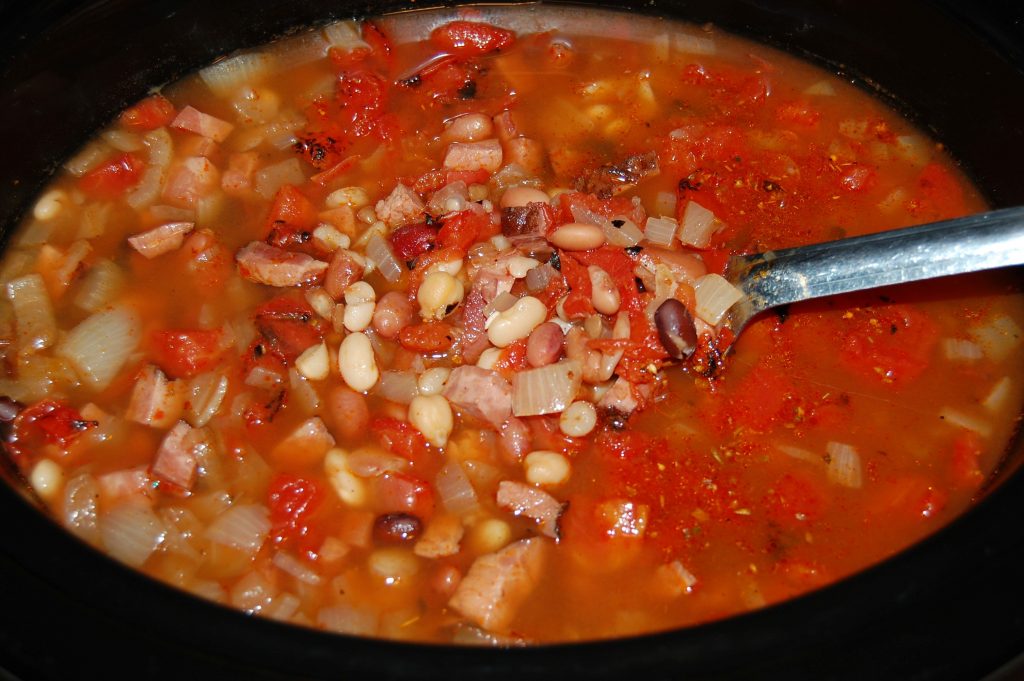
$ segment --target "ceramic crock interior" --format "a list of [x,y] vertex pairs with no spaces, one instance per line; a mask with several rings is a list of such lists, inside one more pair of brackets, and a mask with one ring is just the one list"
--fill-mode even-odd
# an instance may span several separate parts
[[[408,645],[350,639],[257,620],[192,599],[115,564],[72,540],[10,490],[0,487],[0,511],[9,527],[0,536],[0,567],[10,614],[0,626],[0,661],[27,678],[66,678],[71,673],[127,671],[144,678],[279,678],[352,676],[450,676],[453,670],[496,678],[531,676],[610,678],[959,678],[980,676],[1024,648],[1016,604],[1024,603],[1024,588],[1012,567],[1024,557],[1024,531],[1004,519],[1024,514],[1024,480],[1016,474],[1019,447],[1015,445],[988,498],[953,525],[886,563],[829,588],[763,611],[692,629],[620,641],[506,651]],[[125,104],[224,53],[270,40],[289,28],[332,19],[421,7],[428,3],[385,1],[375,3],[299,0],[287,3],[115,0],[86,3],[59,0],[0,11],[0,147],[9,150],[0,168],[0,216],[5,234],[58,163]],[[1021,59],[1018,40],[990,12],[923,3],[726,0],[718,3],[654,0],[632,5],[633,10],[705,22],[809,56],[863,81],[943,140],[997,207],[1024,203],[1019,159],[1024,157],[1024,128],[1017,120],[1024,107],[1024,77],[1010,62]]]

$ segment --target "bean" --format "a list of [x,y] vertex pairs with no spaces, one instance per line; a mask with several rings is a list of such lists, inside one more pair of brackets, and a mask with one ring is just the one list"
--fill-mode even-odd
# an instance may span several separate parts
[[361,392],[368,390],[376,384],[379,378],[379,373],[372,345],[368,337],[361,332],[350,333],[342,342],[338,354],[338,366],[345,383],[354,390]]
[[29,475],[29,481],[32,487],[41,498],[47,501],[55,499],[61,488],[64,477],[63,470],[60,465],[49,459],[41,459],[32,469]]
[[565,223],[548,236],[548,241],[552,244],[565,250],[587,250],[597,248],[604,244],[606,240],[604,233],[598,226],[582,223]]
[[413,541],[420,535],[422,524],[417,516],[406,513],[389,513],[377,517],[373,526],[373,538],[380,543],[401,543]]
[[553,486],[561,484],[568,480],[571,470],[569,461],[564,455],[553,451],[540,450],[529,453],[524,459],[525,475],[527,481],[534,485]]
[[499,445],[503,453],[516,462],[521,460],[527,452],[531,444],[532,436],[530,428],[525,421],[513,416],[506,420],[500,429]]
[[496,518],[489,518],[479,522],[472,527],[470,541],[475,552],[480,554],[491,553],[499,550],[508,544],[511,538],[511,528],[506,521]]
[[549,196],[541,190],[530,187],[520,186],[508,188],[503,194],[499,203],[501,208],[516,207],[524,207],[531,203],[542,203],[547,204],[550,200]]
[[406,294],[398,291],[392,291],[387,293],[377,302],[372,319],[373,328],[380,336],[386,339],[395,339],[401,330],[412,323],[414,316],[414,309]]
[[655,314],[655,322],[660,341],[670,356],[676,359],[683,359],[688,357],[695,351],[697,343],[697,336],[694,320],[683,304],[675,298],[667,298],[658,308]]
[[335,254],[325,274],[323,287],[334,300],[340,300],[349,286],[362,278],[364,271],[363,265],[346,249],[338,249]]
[[462,577],[461,572],[454,566],[446,564],[438,564],[430,580],[431,588],[436,592],[446,599],[450,598],[454,593]]
[[557,361],[563,350],[564,335],[561,328],[553,322],[544,322],[535,328],[531,333],[527,342],[527,361],[533,367],[542,367]]
[[617,313],[621,303],[620,293],[616,285],[608,273],[598,265],[591,265],[587,268],[592,287],[592,303],[596,311],[603,314],[610,315]]
[[513,305],[493,318],[487,328],[488,339],[495,347],[502,348],[506,347],[515,341],[529,336],[536,327],[545,321],[548,311],[546,306],[538,299],[531,296],[524,296],[516,301]]
[[470,142],[487,139],[493,137],[494,127],[490,118],[483,114],[477,113],[468,113],[449,119],[446,123],[446,127],[442,135],[442,142]]
[[420,395],[437,395],[441,393],[450,374],[451,370],[446,367],[433,367],[422,372],[417,381],[417,386]]
[[327,396],[326,405],[334,427],[333,432],[347,442],[359,439],[364,435],[369,422],[369,411],[366,399],[363,395],[343,385],[337,385],[331,389]]
[[596,427],[597,417],[596,409],[592,403],[585,401],[575,401],[560,414],[559,425],[561,432],[571,437],[582,437],[588,435]]
[[367,496],[366,484],[362,479],[352,473],[348,467],[348,453],[339,448],[331,448],[324,457],[324,470],[328,480],[338,496],[346,505],[353,507],[360,507],[366,502]]
[[416,395],[409,404],[409,421],[415,428],[421,432],[430,444],[436,447],[445,447],[454,426],[454,418],[450,405],[445,397],[441,395]]
[[368,556],[367,563],[370,571],[383,578],[386,584],[396,584],[407,578],[411,578],[418,572],[419,562],[415,555],[405,549],[397,547],[390,547],[376,550]]
[[364,281],[356,281],[345,289],[344,296],[346,305],[343,315],[343,324],[348,331],[363,331],[370,326],[375,308],[376,293],[371,285]]
[[420,285],[417,292],[417,301],[420,306],[420,314],[426,320],[438,320],[442,319],[461,302],[465,293],[464,286],[460,280],[445,271],[434,271],[429,274]]
[[326,198],[325,203],[328,208],[335,208],[343,205],[347,205],[357,209],[370,204],[370,198],[367,192],[364,188],[357,186],[351,186],[338,189],[330,193]]
[[64,205],[69,204],[70,199],[65,191],[57,189],[53,189],[43,194],[36,203],[33,209],[33,216],[36,220],[45,221],[51,220],[59,215],[63,209]]
[[327,378],[330,372],[330,366],[329,353],[326,344],[322,342],[308,348],[299,355],[295,361],[296,370],[305,378],[311,380],[323,380]]

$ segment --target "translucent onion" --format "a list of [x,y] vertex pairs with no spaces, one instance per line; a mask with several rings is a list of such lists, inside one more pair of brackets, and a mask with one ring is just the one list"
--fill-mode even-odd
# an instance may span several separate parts
[[272,560],[273,564],[280,569],[303,583],[315,586],[320,584],[322,580],[321,576],[300,560],[291,554],[286,552],[279,551],[274,554]]
[[205,533],[211,541],[238,549],[253,554],[263,545],[271,527],[268,510],[264,506],[257,504],[246,504],[232,507],[216,518]]
[[100,531],[105,548],[113,557],[130,566],[140,567],[166,538],[167,530],[160,518],[147,506],[130,503],[123,503],[100,517]]
[[96,390],[103,390],[123,367],[129,356],[137,348],[141,334],[141,325],[134,311],[121,307],[95,313],[70,331],[56,350],[56,354],[68,360],[75,368],[81,378],[87,382]]
[[236,608],[250,614],[260,613],[271,606],[276,590],[275,584],[270,576],[260,571],[250,571],[241,578],[232,586],[229,596],[231,604]]
[[530,293],[534,293],[546,289],[551,280],[557,276],[561,276],[559,272],[548,263],[545,263],[528,271],[525,278],[525,283],[527,288]]
[[999,316],[983,326],[972,329],[969,334],[984,350],[987,356],[996,361],[1003,361],[1020,345],[1022,332],[1018,325],[1011,318],[1004,316]]
[[427,205],[427,211],[433,215],[441,215],[462,210],[467,207],[468,199],[468,186],[464,181],[458,180],[445,186],[432,195]]
[[617,217],[612,220],[602,220],[599,224],[606,237],[608,243],[613,246],[625,248],[635,246],[644,238],[644,234],[635,223],[630,220],[623,217]]
[[579,391],[582,381],[582,369],[579,362],[566,360],[546,366],[517,373],[513,378],[512,407],[514,416],[526,416],[559,413],[571,404]]
[[247,53],[225,59],[199,71],[200,77],[209,88],[220,97],[226,97],[241,87],[252,84],[268,75],[274,68],[274,60],[271,55],[263,53]]
[[983,437],[988,437],[992,431],[992,427],[990,423],[980,418],[978,418],[949,407],[945,407],[939,411],[939,418],[949,424],[973,431]]
[[649,242],[662,246],[668,247],[672,245],[674,240],[675,234],[678,229],[678,224],[674,219],[666,217],[649,217],[645,225],[644,238]]
[[382,275],[389,283],[395,283],[399,281],[403,272],[403,266],[396,258],[389,244],[380,235],[375,233],[369,239],[366,244],[366,256],[374,262]]
[[352,21],[340,21],[323,27],[323,34],[328,44],[332,47],[347,51],[352,51],[358,49],[370,50],[370,46],[362,38],[358,25]]
[[274,59],[274,68],[278,71],[289,70],[301,65],[319,60],[325,57],[330,45],[321,34],[314,32],[308,32],[280,42],[272,48],[272,55]]
[[373,478],[388,472],[400,472],[408,469],[410,462],[405,458],[385,452],[375,447],[364,447],[350,453],[346,459],[346,469],[355,475],[365,478]]
[[138,151],[143,148],[143,141],[141,136],[137,134],[118,129],[112,129],[101,134],[100,137],[108,143],[113,148],[123,152],[129,152]]
[[133,208],[138,210],[152,204],[158,197],[164,185],[173,152],[173,142],[166,128],[159,128],[147,133],[143,139],[148,151],[147,164],[141,179],[125,196],[126,202]]
[[804,94],[815,96],[834,96],[836,92],[832,84],[826,80],[822,80],[816,82],[804,89]]
[[19,350],[23,353],[29,353],[49,347],[55,342],[57,335],[57,326],[52,304],[41,274],[29,274],[9,282],[7,286],[7,295],[14,309]]
[[98,519],[98,507],[99,489],[95,479],[91,474],[83,473],[69,480],[66,484],[64,490],[63,508],[60,517],[65,528],[89,544],[96,545],[100,539]]
[[374,636],[378,630],[379,624],[379,618],[376,612],[359,609],[346,603],[321,608],[317,616],[316,623],[323,628],[338,633],[362,636]]
[[275,598],[272,604],[265,610],[263,614],[268,617],[281,621],[288,621],[298,610],[301,605],[301,600],[293,594],[285,592]]
[[443,505],[450,512],[457,515],[474,512],[478,509],[479,505],[477,494],[465,472],[458,461],[448,460],[438,473],[435,479],[435,486],[440,496]]
[[294,368],[290,368],[288,374],[291,391],[289,397],[295,400],[296,404],[308,413],[315,413],[319,411],[321,403],[320,397],[312,383],[302,375]]
[[997,382],[982,402],[983,406],[988,410],[993,412],[998,411],[1004,407],[1011,394],[1012,380],[1007,376],[1005,376]]
[[306,181],[300,162],[297,158],[292,157],[282,162],[265,167],[255,173],[253,177],[253,187],[256,193],[265,199],[271,199],[278,190],[286,184],[295,185],[300,185]]
[[953,338],[946,338],[942,340],[942,345],[946,358],[955,361],[974,361],[982,358],[984,354],[981,347],[972,341]]
[[717,324],[731,307],[743,297],[742,293],[719,274],[707,274],[698,278],[694,285],[697,317],[712,325]]
[[682,243],[699,248],[706,248],[710,241],[712,235],[720,224],[712,212],[691,199],[684,210],[683,219],[679,232],[679,238]]
[[419,393],[418,389],[417,376],[412,371],[383,371],[380,380],[374,390],[376,394],[385,399],[401,404],[409,404]]
[[107,158],[111,151],[110,146],[101,139],[97,139],[84,147],[76,154],[64,164],[64,168],[73,175],[80,177],[96,167]]
[[850,445],[834,442],[829,442],[826,447],[829,458],[827,476],[831,482],[851,488],[861,488],[863,481],[861,460],[857,451]]
[[820,455],[799,447],[784,445],[778,445],[777,449],[781,452],[792,458],[816,464],[822,464],[824,461]]
[[185,417],[189,424],[196,428],[200,428],[206,425],[216,414],[220,410],[228,390],[229,382],[227,377],[214,372],[207,372],[196,376],[191,380],[188,386],[188,399]]
[[672,41],[674,49],[685,54],[700,55],[713,55],[717,53],[717,46],[715,40],[709,37],[694,35],[689,33],[681,32],[672,34]]

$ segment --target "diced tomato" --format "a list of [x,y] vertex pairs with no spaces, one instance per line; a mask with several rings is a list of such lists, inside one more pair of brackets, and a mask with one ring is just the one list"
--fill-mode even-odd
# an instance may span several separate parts
[[296,297],[284,295],[272,299],[256,308],[255,315],[256,326],[263,340],[262,344],[265,352],[275,355],[287,364],[291,364],[303,351],[321,341],[324,333],[323,323],[305,301]]
[[507,30],[487,24],[461,20],[457,20],[439,27],[433,30],[430,37],[431,43],[439,49],[461,57],[470,57],[482,55],[509,47],[515,42],[515,34]]
[[424,521],[428,520],[433,514],[436,502],[435,493],[431,485],[421,478],[401,472],[389,472],[372,479],[372,503],[375,511],[379,513],[408,513]]
[[318,220],[318,212],[314,205],[293,185],[284,185],[276,192],[266,220],[267,242],[281,248],[303,244],[309,240]]
[[938,331],[931,319],[924,313],[907,305],[878,305],[868,309],[859,308],[848,313],[844,318],[844,327],[837,333],[841,337],[839,355],[842,365],[852,372],[881,382],[899,387],[914,380],[928,368],[938,337]]
[[173,378],[189,378],[209,370],[216,366],[224,353],[223,334],[222,330],[164,330],[152,332],[151,340],[151,356],[154,362],[167,374]]
[[821,112],[813,108],[808,101],[792,101],[781,104],[776,111],[776,119],[783,123],[792,123],[807,127],[811,127],[816,126],[821,117]]
[[577,319],[584,318],[594,313],[592,301],[592,286],[587,269],[571,255],[563,251],[559,251],[559,260],[561,267],[561,272],[568,287],[569,292],[563,304],[563,311],[569,319]]
[[399,332],[399,342],[401,346],[409,350],[434,356],[446,353],[454,344],[456,337],[456,333],[453,327],[445,322],[434,321],[406,326]]
[[384,109],[387,97],[388,83],[379,75],[370,71],[357,70],[341,73],[336,86],[336,99],[342,110],[343,118],[337,122],[343,125],[348,124],[356,136],[362,137],[372,133],[375,122]]
[[44,445],[55,445],[65,449],[83,432],[99,424],[95,421],[85,420],[78,411],[61,400],[45,399],[22,410],[15,419],[13,424],[14,442],[10,443],[11,450],[19,459],[39,450]]
[[700,255],[707,269],[708,273],[718,274],[724,276],[727,264],[729,259],[733,254],[730,249],[722,248],[701,251]]
[[270,397],[262,401],[258,400],[253,400],[244,408],[243,417],[248,428],[253,429],[271,422],[285,405],[287,397],[287,391],[283,390],[279,390]]
[[175,106],[167,99],[161,95],[157,94],[143,100],[123,111],[119,118],[119,122],[122,127],[135,132],[145,132],[168,125],[176,116]]
[[372,55],[388,68],[392,65],[393,57],[393,52],[391,43],[389,39],[382,29],[374,23],[366,21],[362,25],[362,34],[363,40],[371,47]]
[[427,476],[436,471],[439,460],[438,456],[431,453],[431,449],[424,436],[412,424],[390,417],[380,416],[371,420],[370,431],[376,434],[383,447],[389,451],[410,461],[418,473]]
[[405,225],[396,229],[389,238],[396,256],[403,261],[414,261],[418,256],[431,250],[435,247],[438,235],[437,229],[422,223]]
[[[588,571],[609,572],[621,570],[637,559],[644,543],[643,539],[646,527],[641,528],[641,523],[646,524],[649,507],[624,498],[595,499],[577,495],[570,498],[567,508],[558,521],[559,542],[571,557],[585,567]],[[619,525],[631,526],[634,531],[621,531]],[[616,522],[622,518],[628,522]]]
[[271,535],[275,544],[281,544],[287,541],[307,537],[311,534],[310,517],[320,505],[324,496],[323,490],[315,480],[288,474],[278,474],[271,480],[267,494],[267,500],[272,526]]
[[981,469],[979,460],[983,451],[980,437],[972,431],[965,431],[954,441],[951,464],[952,479],[955,485],[962,488],[977,488],[984,480],[984,474]]
[[133,154],[125,152],[115,157],[111,160],[83,175],[79,181],[79,187],[85,192],[93,197],[100,199],[111,200],[118,198],[139,181],[145,166],[144,162]]
[[769,432],[792,415],[796,389],[790,380],[766,359],[754,367],[734,386],[728,386],[726,393],[710,397],[715,406],[704,412],[723,433],[740,427],[755,432]]
[[525,370],[529,368],[527,361],[527,339],[523,338],[515,341],[503,349],[494,369],[502,373],[510,378],[515,373]]
[[443,104],[462,99],[470,98],[475,91],[475,70],[472,65],[458,61],[455,57],[445,57],[430,63],[411,78],[401,81],[405,86],[415,89],[428,100]]
[[464,210],[445,217],[437,237],[440,248],[454,248],[465,251],[475,242],[479,239],[482,232],[486,232],[490,226],[490,216],[484,213],[478,213],[471,210]]
[[804,473],[793,472],[783,475],[772,487],[763,500],[763,506],[771,520],[789,528],[802,527],[819,519],[827,507],[828,496],[824,488],[824,481],[819,481]]
[[877,183],[877,172],[872,168],[863,164],[857,163],[850,163],[842,167],[838,180],[840,187],[844,190],[849,192],[866,191],[874,187]]

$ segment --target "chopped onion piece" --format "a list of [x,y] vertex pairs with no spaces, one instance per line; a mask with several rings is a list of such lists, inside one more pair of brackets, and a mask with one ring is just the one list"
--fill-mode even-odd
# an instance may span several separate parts
[[823,458],[819,455],[802,448],[786,445],[778,445],[777,449],[781,452],[793,458],[811,463],[821,464],[824,463]]
[[355,475],[365,478],[373,478],[388,472],[397,472],[406,471],[409,467],[409,461],[399,456],[387,453],[379,449],[371,447],[366,447],[354,451],[348,455],[346,462],[346,469]]
[[863,483],[862,467],[860,456],[852,446],[846,444],[834,442],[829,442],[826,447],[829,458],[827,472],[827,477],[831,482],[852,488],[860,488]]
[[384,278],[391,283],[399,282],[403,272],[403,266],[396,258],[389,244],[377,233],[371,235],[366,244],[366,256],[374,262]]
[[666,217],[648,217],[645,227],[644,237],[648,242],[667,247],[672,245],[674,240],[675,234],[678,229],[678,224],[674,219]]
[[338,633],[360,636],[372,636],[377,633],[379,626],[379,616],[374,612],[357,608],[347,603],[321,608],[317,616],[316,623],[323,628]]
[[185,418],[193,427],[200,428],[206,425],[219,410],[225,398],[229,385],[228,377],[212,372],[207,372],[193,378],[188,387],[188,399]]
[[126,308],[115,308],[93,314],[70,331],[56,350],[56,354],[70,361],[80,376],[96,390],[104,389],[123,367],[129,356],[137,347],[141,336],[141,324],[134,312]]
[[320,584],[322,580],[321,576],[300,560],[291,554],[283,551],[278,551],[273,556],[272,561],[275,566],[304,583],[315,586]]
[[697,317],[712,325],[717,324],[731,307],[743,297],[743,293],[718,274],[707,274],[698,278],[694,285]]
[[147,506],[130,503],[123,503],[100,517],[100,531],[106,550],[115,558],[132,567],[140,567],[166,538],[167,530],[160,518]]
[[101,138],[114,148],[123,152],[130,152],[142,150],[143,145],[142,138],[138,134],[118,129],[112,129],[101,134]]
[[673,48],[677,51],[685,54],[702,55],[713,55],[717,53],[717,47],[715,41],[710,37],[694,35],[690,33],[683,32],[679,32],[672,35]]
[[679,232],[679,238],[681,242],[699,248],[706,248],[712,235],[720,224],[712,212],[691,199],[684,210],[683,219]]
[[86,472],[69,480],[66,484],[64,490],[63,509],[61,515],[61,519],[65,528],[89,544],[96,545],[100,538],[98,519],[98,509],[99,489],[94,477]]
[[286,184],[295,185],[302,185],[306,180],[299,160],[293,157],[279,163],[267,166],[256,172],[253,177],[253,189],[264,199],[271,199],[278,190]]
[[987,437],[991,434],[992,428],[990,423],[979,418],[972,416],[951,408],[947,407],[940,410],[939,418],[947,423],[973,431],[983,437]]
[[246,85],[250,85],[268,75],[274,67],[274,60],[270,55],[262,53],[247,53],[221,60],[199,71],[200,77],[215,94],[221,97],[229,96],[237,89]]
[[669,192],[663,191],[657,193],[654,205],[654,212],[663,216],[676,214],[677,200],[677,196],[675,192]]
[[104,161],[111,152],[111,147],[100,138],[88,144],[64,164],[64,168],[73,175],[81,177]]
[[166,128],[159,128],[149,132],[144,136],[143,141],[148,150],[148,155],[146,167],[140,180],[125,196],[125,200],[132,208],[139,210],[151,204],[158,198],[165,182],[173,151],[173,143],[169,133]]
[[942,342],[944,353],[947,359],[965,361],[974,361],[982,358],[984,354],[980,346],[971,341],[953,338],[945,338]]
[[602,220],[598,223],[605,235],[608,243],[613,246],[624,248],[634,246],[640,242],[644,237],[643,233],[635,223],[630,220],[623,217],[616,217],[611,220]]
[[551,280],[561,274],[556,270],[548,262],[529,270],[526,275],[525,282],[527,288],[530,293],[534,293],[546,289]]
[[1003,361],[1020,345],[1022,332],[1018,325],[1011,318],[1004,316],[999,316],[983,326],[971,330],[970,335],[983,349],[988,357],[996,361]]
[[207,536],[211,541],[238,549],[250,553],[255,553],[263,544],[271,527],[268,510],[263,506],[257,504],[238,505],[229,509],[215,519],[206,532]]
[[513,378],[512,407],[514,416],[524,416],[560,413],[573,402],[580,388],[582,380],[582,369],[578,361],[563,361],[550,365],[517,373]]
[[7,295],[13,307],[16,323],[18,346],[21,353],[26,354],[52,346],[57,337],[57,325],[51,301],[46,289],[45,282],[40,274],[30,274],[7,283]]
[[348,51],[359,49],[369,50],[370,46],[362,39],[358,24],[352,21],[341,21],[327,25],[323,29],[323,34],[330,46],[336,48]]
[[464,470],[458,461],[448,459],[435,478],[435,486],[446,509],[453,514],[460,515],[475,511],[479,506],[477,494]]
[[412,371],[385,371],[381,373],[380,381],[374,389],[375,393],[385,399],[401,404],[409,404],[418,394],[417,376]]
[[1012,384],[1011,380],[1007,375],[996,383],[986,397],[982,402],[983,406],[990,411],[998,411],[1005,405],[1010,395]]
[[832,84],[826,80],[822,80],[816,82],[804,89],[804,94],[815,96],[834,96],[836,92]]

